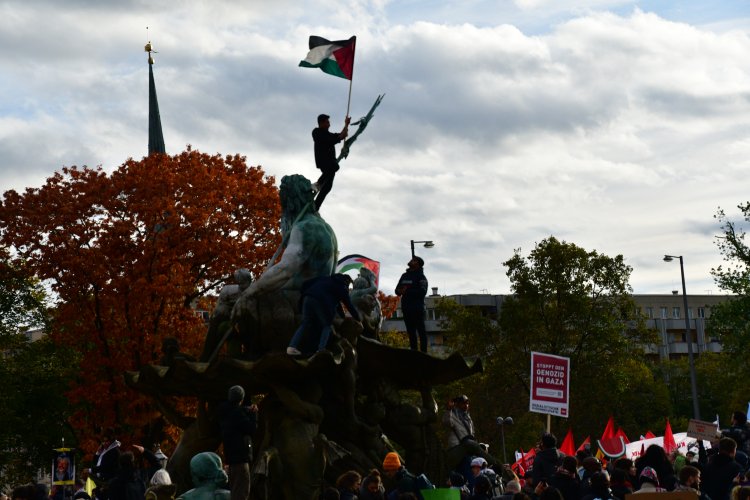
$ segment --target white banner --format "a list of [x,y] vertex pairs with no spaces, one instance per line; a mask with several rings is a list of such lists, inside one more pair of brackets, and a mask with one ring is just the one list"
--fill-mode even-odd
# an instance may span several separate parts
[[[626,445],[626,458],[636,459],[641,455],[643,448],[644,452],[650,446],[655,444],[663,447],[664,436],[636,441],[630,443]],[[698,453],[697,442],[695,439],[688,437],[686,432],[673,434],[675,442],[679,450],[683,455],[688,451],[688,447],[697,454]],[[709,441],[704,441],[704,446],[707,450],[712,447]]]

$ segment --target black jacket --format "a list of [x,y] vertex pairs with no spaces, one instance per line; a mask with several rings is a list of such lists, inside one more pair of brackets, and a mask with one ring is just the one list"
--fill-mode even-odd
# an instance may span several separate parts
[[317,168],[323,171],[337,171],[339,168],[336,158],[335,145],[342,140],[338,133],[333,133],[321,128],[316,128],[312,131],[312,135],[314,142],[314,155]]
[[221,433],[224,448],[225,462],[231,465],[236,464],[249,463],[252,459],[251,435],[256,431],[257,425],[257,415],[244,407],[224,401],[219,409]]
[[709,496],[713,500],[729,500],[732,489],[734,485],[733,480],[736,476],[742,472],[742,467],[731,457],[725,454],[719,453],[704,467],[702,474],[701,490]]
[[543,480],[548,481],[552,478],[558,466],[561,465],[563,455],[562,455],[556,447],[541,450],[535,456],[531,473],[533,481],[533,486],[537,485],[539,481]]
[[146,486],[143,480],[138,476],[137,471],[130,469],[120,469],[116,477],[110,481],[106,489],[108,500],[144,500],[146,490]]
[[396,294],[401,296],[401,308],[402,312],[420,312],[424,311],[424,301],[428,288],[428,282],[422,270],[423,269],[413,270],[408,270],[402,274],[396,288]]

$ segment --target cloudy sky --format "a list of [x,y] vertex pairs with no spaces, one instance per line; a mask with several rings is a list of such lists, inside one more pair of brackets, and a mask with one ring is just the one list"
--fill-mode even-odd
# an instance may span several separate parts
[[311,33],[334,40],[358,35],[350,115],[363,116],[379,93],[386,95],[375,117],[345,160],[321,212],[338,233],[342,254],[357,253],[382,261],[381,287],[390,294],[409,257],[410,240],[435,240],[435,248],[421,250],[430,284],[442,293],[509,293],[504,263],[518,247],[525,254],[548,235],[609,255],[622,254],[634,269],[631,280],[635,293],[666,293],[680,286],[679,264],[661,262],[665,253],[684,255],[688,293],[718,293],[709,270],[722,262],[714,241],[720,230],[714,216],[720,206],[736,217],[736,205],[749,199],[747,176],[750,163],[750,4],[746,0],[686,1],[564,0],[348,0],[168,1],[6,0],[0,3],[0,190],[37,187],[62,166],[102,165],[107,171],[147,153],[147,56],[142,48],[149,38],[158,52],[154,68],[167,152],[177,154],[189,144],[206,153],[241,154],[276,178],[297,172],[316,179],[310,133],[320,112],[330,113],[333,128],[342,127],[349,81],[300,67]]

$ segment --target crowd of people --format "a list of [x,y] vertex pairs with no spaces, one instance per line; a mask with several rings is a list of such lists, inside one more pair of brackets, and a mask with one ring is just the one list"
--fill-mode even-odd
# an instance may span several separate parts
[[[651,445],[635,460],[625,457],[603,461],[592,455],[589,449],[580,449],[575,456],[564,455],[557,447],[557,438],[551,433],[542,433],[532,466],[529,470],[513,469],[507,464],[501,464],[475,439],[468,398],[463,394],[449,401],[443,417],[449,443],[445,459],[454,470],[434,483],[439,487],[457,490],[453,497],[463,500],[625,500],[626,495],[675,491],[694,493],[697,500],[750,500],[750,426],[744,413],[734,412],[731,428],[722,431],[722,437],[707,448],[699,440],[683,455],[678,449],[668,454],[661,446]],[[83,477],[77,478],[72,492],[65,494],[61,488],[54,487],[51,491],[39,484],[22,485],[12,490],[11,500],[176,500],[176,487],[154,453],[142,446],[134,445],[127,451],[110,431],[95,456],[91,468],[83,470]],[[215,452],[198,453],[191,461],[190,470],[194,488],[178,496],[177,500],[248,500],[250,496],[251,437],[257,426],[257,406],[243,405],[245,394],[241,386],[229,388],[227,400],[221,410],[221,423],[225,462]],[[379,470],[345,472],[334,483],[321,488],[320,498],[342,500],[423,500],[423,491],[436,487],[425,475],[410,472],[399,454],[394,451],[386,455]],[[87,492],[83,481],[88,475],[96,481],[96,488]]]

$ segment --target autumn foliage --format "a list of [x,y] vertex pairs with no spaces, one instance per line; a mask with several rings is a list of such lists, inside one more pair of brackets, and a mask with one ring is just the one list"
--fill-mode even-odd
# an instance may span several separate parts
[[90,452],[97,446],[97,429],[113,427],[122,429],[122,438],[138,439],[138,431],[157,414],[150,400],[124,386],[122,372],[160,360],[162,339],[176,336],[184,352],[199,356],[206,328],[190,306],[228,281],[234,270],[245,266],[257,276],[280,242],[278,193],[272,177],[265,176],[260,167],[247,167],[244,157],[208,155],[189,149],[177,156],[153,155],[139,161],[129,160],[109,175],[100,168],[65,168],[50,178],[42,188],[27,188],[23,194],[8,190],[0,207],[0,242],[15,249],[39,278],[49,283],[58,300],[51,336],[56,344],[75,347],[83,355],[78,379],[73,381],[67,395],[76,410],[71,423],[79,434],[79,447]]

